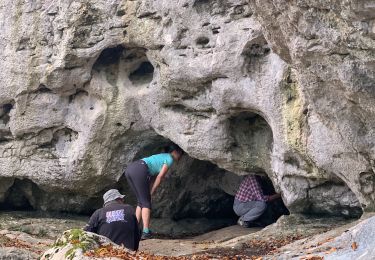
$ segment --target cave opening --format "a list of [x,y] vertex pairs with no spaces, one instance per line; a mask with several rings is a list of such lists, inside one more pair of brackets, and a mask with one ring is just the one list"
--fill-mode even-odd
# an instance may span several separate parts
[[125,87],[133,86],[138,87],[148,86],[150,82],[152,82],[154,75],[154,67],[147,57],[145,48],[127,48],[122,45],[121,45],[103,50],[93,65],[93,75],[102,74],[111,85],[120,87],[121,85]]
[[5,193],[1,202],[0,203],[0,210],[8,210],[6,211],[14,210],[19,211],[17,210],[27,211],[31,211],[35,210],[27,195],[24,188],[25,187],[31,184],[32,183],[26,180],[15,179],[12,183],[9,188]]
[[[274,186],[267,173],[271,173],[272,169],[271,164],[271,155],[273,143],[273,134],[270,126],[263,116],[253,111],[239,110],[232,114],[228,119],[228,130],[231,140],[230,150],[232,157],[231,166],[233,171],[245,175],[255,174],[258,182],[264,195],[271,195],[276,193]],[[255,221],[265,226],[269,225],[277,221],[280,216],[290,214],[281,198],[267,203],[266,211]]]
[[151,82],[153,78],[154,69],[153,65],[149,62],[147,61],[143,61],[136,70],[131,73],[130,72],[129,78],[131,82],[135,85],[138,85],[147,84]]
[[9,126],[10,116],[11,110],[13,109],[14,103],[12,102],[13,103],[2,104],[4,105],[0,106],[0,143],[5,143],[12,139],[13,139]]
[[[186,153],[179,162],[173,165],[168,174],[153,199],[152,221],[154,228],[158,233],[170,236],[173,234],[177,237],[199,234],[237,224],[238,217],[233,210],[234,197],[237,191],[243,177],[230,171],[220,168],[211,162],[194,158]],[[128,139],[118,143],[114,149],[116,154],[120,154],[125,153],[124,147],[133,146],[136,151],[130,161],[134,161],[155,154],[163,152],[165,147],[172,143],[170,140],[154,133],[150,133],[131,144],[124,144]],[[91,199],[92,207],[93,210],[101,206],[102,201],[101,197],[105,191],[111,188],[117,188],[123,193],[127,195],[126,202],[134,206],[136,205],[136,198],[127,183],[126,178],[122,175],[118,182],[103,189],[96,197]],[[276,202],[266,211],[262,217],[264,225],[270,224],[276,221],[278,217],[288,212],[281,200]],[[272,183],[263,171],[261,179],[265,194],[269,194],[275,191]]]
[[[233,187],[238,185],[242,177],[222,169],[210,162],[196,159],[185,153],[181,160],[177,163],[173,164],[166,177],[153,198],[152,223],[154,230],[160,234],[169,236],[182,237],[190,235],[199,234],[231,225],[236,224],[237,218],[233,210],[233,202],[234,198]],[[171,144],[170,140],[158,135],[152,135],[140,142],[137,142],[137,151],[134,155],[132,161],[140,159],[155,154],[165,152],[165,147]],[[122,175],[119,181],[115,184],[107,188],[98,194],[95,200],[97,203],[101,203],[101,197],[104,192],[111,188],[116,188],[127,195],[126,202],[134,206],[136,205],[136,198],[127,183],[126,178]],[[125,147],[122,143],[119,147]]]

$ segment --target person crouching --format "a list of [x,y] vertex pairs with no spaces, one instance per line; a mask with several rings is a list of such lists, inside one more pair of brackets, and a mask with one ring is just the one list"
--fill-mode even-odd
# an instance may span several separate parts
[[125,195],[123,195],[116,189],[112,189],[103,194],[104,207],[99,209],[94,212],[84,230],[86,231],[95,233],[106,237],[118,245],[122,245],[126,248],[134,251],[138,250],[140,238],[140,232],[137,219],[135,215],[135,211],[133,207],[124,203],[124,199]]
[[237,216],[239,216],[238,225],[245,227],[259,227],[263,225],[259,222],[255,222],[263,213],[266,209],[267,205],[266,203],[277,199],[281,197],[280,194],[274,194],[269,196],[263,194],[263,191],[255,175],[247,175],[242,181],[240,185],[239,189],[236,194],[234,202],[233,209]]

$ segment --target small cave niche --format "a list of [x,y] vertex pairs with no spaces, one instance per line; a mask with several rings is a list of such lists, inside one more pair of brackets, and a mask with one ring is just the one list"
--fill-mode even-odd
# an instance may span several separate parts
[[13,110],[14,102],[9,102],[11,103],[2,104],[4,105],[0,106],[0,143],[5,142],[7,142],[13,139],[12,134],[9,127],[10,115],[12,108]]
[[364,194],[369,195],[373,194],[375,190],[375,175],[374,171],[370,170],[369,171],[363,172],[360,173],[359,178],[359,182],[361,186],[361,189]]
[[33,184],[30,180],[15,179],[13,185],[9,188],[5,194],[5,198],[3,202],[1,203],[0,204],[0,210],[25,210],[27,211],[34,210],[34,208],[30,200],[26,190],[27,189],[31,188]]
[[229,149],[232,155],[234,168],[241,171],[252,172],[262,171],[264,169],[270,169],[270,155],[273,143],[273,134],[271,128],[265,119],[259,114],[249,111],[242,111],[231,115],[228,119],[228,131],[231,138],[231,145]]
[[271,53],[271,50],[268,43],[263,36],[262,36],[257,39],[249,42],[245,45],[241,53],[244,59],[243,70],[244,73],[249,73],[260,72],[262,68],[263,63],[267,62],[265,61],[266,57]]
[[326,216],[338,216],[348,218],[359,218],[363,213],[360,202],[352,190],[348,186],[348,185],[341,180],[337,179],[333,180],[328,180],[321,184],[311,188],[308,191],[308,202],[305,203],[307,206],[304,213],[308,214]]
[[256,43],[254,43],[244,48],[242,55],[252,57],[261,57],[266,55],[270,53],[270,48],[269,48],[267,43],[260,44]]
[[113,64],[117,64],[122,56],[124,51],[125,51],[125,47],[121,45],[118,45],[118,46],[111,48],[104,49],[99,56],[95,63],[93,67],[95,69],[97,69],[103,66],[108,66]]
[[8,103],[3,105],[0,107],[0,123],[1,121],[4,125],[8,124],[8,123],[10,119],[10,112],[13,108],[13,104],[12,103]]
[[136,86],[141,85],[148,84],[152,81],[154,72],[154,68],[152,64],[150,62],[146,61],[144,62],[142,62],[135,71],[131,72],[129,76],[130,81]]
[[[143,86],[147,85],[152,81],[154,74],[154,67],[148,59],[146,55],[146,49],[142,48],[126,48],[121,45],[116,47],[103,50],[102,52],[93,66],[94,77],[97,74],[104,74],[108,83],[114,86],[121,83],[130,81],[132,86]],[[123,78],[128,76],[128,80]]]
[[125,46],[119,45],[118,46],[111,48],[104,49],[99,56],[93,66],[93,72],[97,72],[98,73],[103,72],[105,75],[108,82],[112,85],[116,85],[117,78],[119,77],[119,63],[124,54],[125,50]]
[[196,44],[200,46],[204,46],[208,44],[210,40],[209,39],[208,37],[202,36],[200,38],[199,36],[196,40]]
[[[92,208],[93,204],[90,204],[90,198],[84,195],[67,191],[60,190],[56,188],[52,191],[46,191],[32,180],[27,178],[21,179],[16,178],[12,186],[5,192],[4,199],[0,204],[0,210],[9,211],[27,211],[29,214],[32,210],[35,213],[39,212],[58,213],[88,214],[93,212]],[[95,203],[96,209],[102,205],[102,201],[100,205]]]

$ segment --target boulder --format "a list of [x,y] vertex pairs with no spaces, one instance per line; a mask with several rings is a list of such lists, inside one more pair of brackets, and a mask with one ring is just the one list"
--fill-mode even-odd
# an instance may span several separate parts
[[86,232],[80,229],[73,229],[65,231],[61,237],[57,239],[53,246],[48,250],[44,252],[40,259],[43,260],[58,260],[67,259],[71,260],[86,259],[90,259],[90,257],[85,255],[86,252],[93,251],[102,247],[104,248],[109,245],[116,247],[119,247],[114,244],[107,238],[90,232]]
[[[359,220],[333,229],[327,232],[320,232],[314,235],[287,245],[281,248],[272,256],[266,256],[265,259],[326,259],[330,260],[343,259],[343,260],[356,259],[365,260],[374,258],[374,241],[372,238],[374,234],[375,218],[373,213],[367,213]],[[333,227],[335,223],[328,224],[330,221],[329,219],[326,223],[329,228]],[[309,227],[307,223],[304,227],[305,228]],[[314,224],[317,223],[315,219]],[[336,221],[337,224],[340,221]],[[309,228],[312,230],[315,228]]]

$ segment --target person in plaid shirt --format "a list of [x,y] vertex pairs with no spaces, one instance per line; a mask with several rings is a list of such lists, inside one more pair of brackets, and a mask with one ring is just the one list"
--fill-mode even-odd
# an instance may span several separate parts
[[233,207],[234,211],[239,217],[238,224],[245,227],[260,226],[256,223],[253,221],[260,217],[265,210],[267,206],[266,202],[275,200],[280,197],[280,194],[276,194],[268,196],[264,195],[261,187],[255,175],[247,175],[242,181],[239,189],[236,194]]

